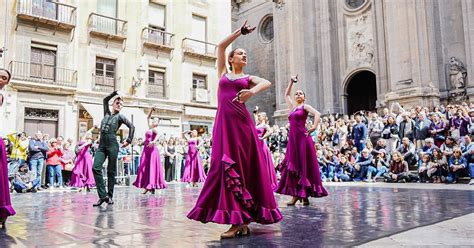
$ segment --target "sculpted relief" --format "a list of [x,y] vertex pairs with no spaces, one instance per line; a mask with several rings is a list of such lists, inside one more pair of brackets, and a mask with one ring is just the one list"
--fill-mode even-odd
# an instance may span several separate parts
[[448,78],[451,85],[451,90],[455,90],[464,88],[465,86],[465,82],[467,75],[467,71],[463,63],[458,59],[454,57],[451,57],[447,67]]
[[347,17],[347,34],[348,39],[347,42],[348,62],[349,66],[356,66],[354,67],[366,66],[371,67],[374,63],[374,43],[372,27],[372,21],[369,13],[365,13],[361,15],[356,17]]

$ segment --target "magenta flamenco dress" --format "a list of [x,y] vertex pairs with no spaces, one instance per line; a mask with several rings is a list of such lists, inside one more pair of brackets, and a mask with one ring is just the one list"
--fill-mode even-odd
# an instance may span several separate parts
[[[73,170],[71,175],[70,186],[73,187],[87,187],[91,188],[91,187],[95,186],[95,181],[92,170],[93,164],[93,160],[89,150],[92,145],[88,145],[81,150],[80,150],[78,154],[75,162],[75,166]],[[82,141],[77,146],[81,146],[86,142]]]
[[[0,220],[4,220],[9,216],[15,215],[16,213],[11,204],[8,175],[8,165],[5,148],[3,141],[0,144]],[[0,140],[3,140],[1,138],[0,136]]]
[[278,222],[283,218],[277,207],[263,153],[252,118],[244,104],[232,101],[240,90],[249,88],[249,76],[230,81],[225,75],[219,80],[218,99],[218,105],[213,132],[213,147],[211,157],[211,163],[208,175],[195,206],[186,217],[204,223],[211,222],[226,224],[240,225],[255,222],[263,224],[270,224]]
[[205,172],[203,167],[201,158],[199,154],[199,151],[197,147],[196,140],[188,140],[188,147],[189,147],[185,162],[185,165],[182,180],[184,182],[192,183],[199,182],[204,182],[206,178]]
[[308,112],[304,110],[304,105],[294,109],[288,116],[290,128],[286,153],[284,160],[280,163],[279,168],[281,174],[281,178],[275,192],[286,195],[303,198],[312,197],[323,197],[329,195],[322,185],[317,157],[312,138],[306,135],[306,120],[308,116]]
[[[270,151],[267,145],[264,140],[259,140],[259,142],[262,147],[263,153],[264,153],[265,163],[267,166],[269,174],[271,184],[272,188],[275,188],[277,184],[277,181],[275,169]],[[263,137],[266,131],[266,127],[262,126],[258,127],[257,126],[257,131],[258,137]]]
[[140,159],[140,164],[138,169],[136,181],[132,184],[138,188],[141,188],[149,190],[158,189],[162,189],[167,188],[164,177],[162,168],[161,163],[159,152],[156,146],[149,147],[148,145],[156,138],[157,134],[152,130],[148,130],[145,134],[145,138],[143,152]]

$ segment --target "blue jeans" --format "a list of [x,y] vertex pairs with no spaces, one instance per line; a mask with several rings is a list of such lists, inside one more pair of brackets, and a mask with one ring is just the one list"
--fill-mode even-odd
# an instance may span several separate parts
[[60,165],[48,165],[49,175],[49,187],[53,187],[54,185],[54,181],[55,175],[57,176],[58,180],[58,187],[59,187],[63,186],[62,175],[62,166]]
[[468,168],[470,174],[470,178],[473,179],[474,179],[474,163],[469,163]]
[[326,169],[326,177],[331,180],[335,179],[334,178],[334,174],[335,166],[329,165],[328,165]]
[[345,181],[343,182],[349,181],[351,180],[350,176],[346,174],[340,173],[338,173],[337,176],[340,180]]
[[368,166],[367,173],[367,179],[371,179],[373,174],[376,174],[377,170],[374,166]]
[[378,170],[377,171],[377,172],[375,177],[379,177],[384,176],[382,175],[389,172],[389,171],[387,167],[383,166]]
[[365,150],[366,145],[365,141],[363,144],[360,140],[355,140],[355,146],[360,154],[364,148]]
[[[23,189],[27,189],[27,187],[24,183],[15,181],[14,184],[14,188],[16,192],[21,193]],[[32,181],[32,189],[34,189],[38,188],[39,184],[40,184],[40,180],[37,178]]]
[[35,176],[35,179],[39,179],[40,183],[41,181],[41,174],[43,169],[44,163],[44,158],[39,158],[37,159],[31,159],[29,162],[29,167],[31,167],[31,170]]

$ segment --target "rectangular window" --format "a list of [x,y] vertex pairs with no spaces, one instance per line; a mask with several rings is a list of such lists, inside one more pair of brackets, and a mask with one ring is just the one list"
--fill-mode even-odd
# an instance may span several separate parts
[[204,75],[193,74],[193,79],[192,86],[195,90],[196,88],[200,89],[207,89],[207,83],[206,76]]
[[[204,42],[208,41],[207,40],[207,29],[206,18],[201,16],[196,15],[192,15],[192,29],[191,37],[192,39]],[[192,42],[187,46],[196,52],[204,54],[208,53],[207,52],[207,47],[205,43],[197,42]]]
[[[116,34],[118,33],[118,24],[117,20],[101,17],[97,17],[94,24],[96,30],[103,33]],[[117,16],[117,0],[98,0],[97,3],[97,10],[98,14],[104,15],[104,16],[116,18]]]
[[57,18],[57,9],[56,4],[50,1],[46,0],[34,0],[31,2],[32,12],[33,15],[51,19],[56,20]]
[[166,96],[166,87],[165,72],[166,72],[164,68],[150,68],[149,71],[148,85],[147,92],[147,97],[154,98],[165,98]]
[[116,66],[116,61],[111,59],[96,57],[95,74],[95,81],[96,85],[105,86],[115,88]]
[[31,77],[50,80],[55,81],[56,71],[56,51],[47,49],[34,47],[35,44],[33,42],[31,49],[31,54],[30,65],[31,63],[30,73]]
[[[148,18],[149,20],[149,27],[155,30],[148,30],[148,40],[151,42],[163,45],[168,45],[169,42],[166,40],[166,36],[161,32],[160,31],[164,31],[166,30],[165,15],[166,7],[163,5],[158,4],[154,3],[150,3],[149,6]],[[158,31],[154,31],[156,30],[160,30]]]

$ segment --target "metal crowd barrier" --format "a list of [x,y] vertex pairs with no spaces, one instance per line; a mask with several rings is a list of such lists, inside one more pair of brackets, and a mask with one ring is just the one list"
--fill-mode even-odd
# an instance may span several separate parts
[[[117,185],[125,185],[130,186],[135,180],[137,173],[139,164],[140,156],[142,155],[133,155],[133,160],[131,155],[124,155],[117,160],[117,167],[115,179]],[[104,180],[107,181],[107,171],[106,167],[107,167],[108,162],[107,159],[104,163],[103,170]]]

